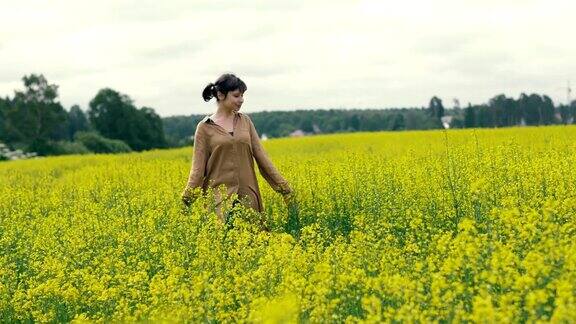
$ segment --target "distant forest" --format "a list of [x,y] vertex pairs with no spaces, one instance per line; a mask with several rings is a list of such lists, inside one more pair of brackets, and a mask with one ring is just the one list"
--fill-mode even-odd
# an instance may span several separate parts
[[[206,115],[173,116],[162,118],[150,107],[136,107],[129,96],[109,88],[100,89],[84,111],[76,104],[66,110],[58,100],[58,86],[47,81],[42,74],[23,76],[24,90],[15,92],[13,97],[0,97],[0,160],[12,160],[32,156],[97,153],[115,153],[184,146],[193,144],[193,136],[197,123]],[[329,109],[282,111],[267,111],[247,113],[253,121],[260,135],[270,138],[289,136],[293,134],[304,135],[365,131],[390,131],[436,129],[441,128],[498,127],[532,125],[572,124],[576,122],[576,100],[567,105],[555,105],[547,95],[522,94],[516,99],[507,97],[503,94],[497,95],[484,104],[461,107],[457,104],[451,108],[445,108],[441,99],[433,96],[426,107],[379,109],[347,109],[343,110]]]
[[[463,108],[457,106],[450,109],[445,108],[441,99],[436,96],[432,97],[427,107],[376,109],[331,109],[283,111],[268,111],[247,113],[252,119],[259,134],[271,138],[288,136],[295,131],[300,130],[300,134],[338,133],[342,132],[420,130],[444,128],[503,127],[515,126],[565,124],[576,124],[576,100],[569,105],[555,106],[549,96],[534,94],[523,94],[517,99],[507,97],[503,94],[495,96],[485,104],[468,106]],[[191,136],[194,132],[197,124],[205,115],[192,115],[188,116],[175,116],[163,118],[164,128],[167,139],[172,145],[177,146],[190,144]]]

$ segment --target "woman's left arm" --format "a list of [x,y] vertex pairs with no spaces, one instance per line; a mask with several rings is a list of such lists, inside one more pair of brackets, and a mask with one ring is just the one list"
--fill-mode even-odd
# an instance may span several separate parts
[[283,178],[265,152],[255,127],[250,119],[248,119],[250,126],[251,147],[260,172],[263,177],[275,191],[285,196],[292,193],[293,191],[287,180]]

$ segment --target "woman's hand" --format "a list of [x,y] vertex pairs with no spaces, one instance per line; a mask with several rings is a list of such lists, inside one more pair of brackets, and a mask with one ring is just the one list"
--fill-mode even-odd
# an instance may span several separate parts
[[186,206],[190,206],[193,202],[197,200],[197,198],[201,195],[200,190],[200,188],[194,188],[187,186],[184,190],[181,195],[181,198],[183,202]]
[[290,192],[283,194],[283,198],[286,205],[289,206],[296,203],[296,192],[292,189]]

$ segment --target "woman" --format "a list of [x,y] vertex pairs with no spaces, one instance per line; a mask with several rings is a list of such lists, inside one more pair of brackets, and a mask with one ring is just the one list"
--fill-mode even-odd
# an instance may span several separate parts
[[[293,202],[294,191],[273,165],[263,148],[256,130],[250,118],[246,115],[238,111],[244,101],[243,95],[247,88],[245,83],[233,74],[222,74],[215,83],[210,83],[203,91],[202,95],[205,102],[215,97],[217,101],[217,110],[213,115],[204,117],[198,124],[194,136],[193,161],[187,185],[182,194],[182,200],[188,206],[197,198],[211,187],[214,193],[215,212],[223,222],[227,222],[222,212],[222,202],[235,193],[239,199],[235,200],[234,204],[241,203],[259,212],[263,212],[263,205],[254,168],[253,160],[255,159],[261,174],[264,178],[275,191],[283,195],[286,204]],[[218,190],[224,188],[225,191]]]

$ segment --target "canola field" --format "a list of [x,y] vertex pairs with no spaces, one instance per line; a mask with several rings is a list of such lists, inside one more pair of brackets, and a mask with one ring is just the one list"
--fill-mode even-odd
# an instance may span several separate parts
[[[357,133],[268,140],[263,144],[275,165],[297,192],[297,208],[289,208],[258,174],[266,212],[261,216],[237,206],[229,224],[223,224],[198,201],[186,209],[179,198],[190,171],[192,147],[116,155],[69,156],[0,163],[0,322],[24,321],[53,322],[233,322],[368,323],[397,321],[412,322],[576,322],[576,126],[404,132]],[[260,231],[254,219],[264,217],[272,232]]]

